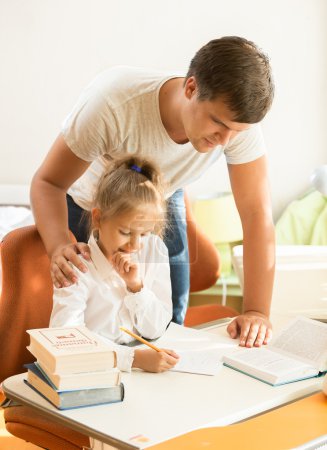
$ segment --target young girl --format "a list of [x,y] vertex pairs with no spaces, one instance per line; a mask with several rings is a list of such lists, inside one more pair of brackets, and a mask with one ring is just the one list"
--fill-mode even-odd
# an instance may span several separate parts
[[114,347],[117,354],[117,365],[120,370],[130,371],[132,366],[151,372],[161,372],[172,368],[178,361],[178,355],[169,349],[159,352],[149,349],[138,349],[118,344],[127,344],[134,339],[119,329],[120,325],[148,339],[158,338],[164,333],[172,317],[171,283],[167,248],[159,236],[165,220],[165,202],[159,172],[149,163],[136,158],[129,158],[112,163],[109,170],[100,179],[91,212],[92,218],[92,228],[89,244],[91,252],[91,261],[82,260],[88,266],[88,272],[79,272],[78,283],[67,287],[59,288],[54,287],[53,308],[50,320],[50,327],[57,327],[85,325]]

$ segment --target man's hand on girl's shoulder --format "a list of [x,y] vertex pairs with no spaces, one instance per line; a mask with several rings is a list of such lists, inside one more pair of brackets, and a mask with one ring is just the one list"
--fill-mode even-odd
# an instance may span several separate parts
[[90,260],[90,248],[86,243],[80,242],[78,243],[71,243],[60,247],[52,254],[50,264],[50,272],[53,283],[57,288],[66,287],[77,282],[78,278],[78,274],[74,269],[74,267],[85,273],[88,270],[85,264],[82,263],[81,258],[77,255],[82,255],[83,259]]

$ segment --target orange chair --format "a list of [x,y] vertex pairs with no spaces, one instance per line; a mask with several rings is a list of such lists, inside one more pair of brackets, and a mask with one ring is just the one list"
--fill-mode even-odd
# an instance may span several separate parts
[[[190,292],[195,292],[207,289],[216,283],[217,279],[219,278],[221,265],[219,255],[214,245],[196,223],[192,210],[190,202],[187,196],[185,196],[187,228],[190,266]],[[235,309],[217,304],[203,304],[205,305],[193,306],[188,307],[183,325],[190,327],[225,317],[234,317],[239,314]]]
[[0,308],[0,340],[4,355],[10,355],[10,357],[2,358],[0,369],[0,382],[10,376],[24,371],[23,365],[34,360],[27,348],[29,340],[25,329],[48,327],[52,306],[52,285],[49,267],[49,261],[42,242],[35,226],[30,226],[15,230],[6,235],[1,244],[2,276],[2,288]]
[[218,304],[203,304],[205,305],[193,306],[189,307],[187,310],[184,322],[184,325],[188,327],[192,327],[208,322],[223,318],[230,317],[236,317],[239,313],[235,309],[227,306],[222,306]]
[[[49,261],[44,246],[35,226],[30,226],[17,229],[6,235],[1,244],[2,278],[2,288],[0,306],[0,339],[3,355],[8,355],[2,358],[2,363],[0,367],[0,382],[12,375],[24,372],[23,364],[29,363],[35,360],[25,347],[30,343],[25,329],[48,327],[52,306],[52,283],[49,268]],[[4,414],[7,429],[11,434],[44,448],[66,450],[79,450],[89,445],[89,438],[68,428],[43,418],[41,414],[29,407],[23,406],[13,406],[5,409]]]
[[194,292],[204,290],[215,284],[220,275],[220,267],[221,269],[220,257],[216,248],[214,245],[206,235],[199,227],[196,223],[189,198],[186,194],[184,197],[186,208],[187,231],[189,252],[190,270],[190,292]]
[[[11,356],[3,359],[0,369],[0,382],[10,376],[24,371],[23,365],[33,361],[33,357],[26,349],[29,339],[25,329],[47,327],[52,307],[52,284],[49,272],[49,261],[43,244],[35,226],[31,226],[14,230],[6,236],[1,244],[2,276],[2,289],[0,305],[0,340],[3,354]],[[13,406],[6,409],[4,414],[7,430],[14,435],[44,448],[66,450],[77,450],[89,445],[89,438],[66,427],[46,419],[39,413],[29,407],[23,406]],[[203,233],[197,234],[196,227],[189,217],[188,226],[188,237],[190,245],[191,290],[204,289],[209,287],[216,281],[219,274],[219,260],[216,249]],[[231,309],[218,305],[209,305],[219,311],[219,317],[231,316]],[[202,307],[192,307],[187,311],[193,311],[199,316]],[[205,316],[203,321],[214,320],[217,316]],[[207,311],[207,304],[203,307]],[[234,310],[234,315],[239,314]]]

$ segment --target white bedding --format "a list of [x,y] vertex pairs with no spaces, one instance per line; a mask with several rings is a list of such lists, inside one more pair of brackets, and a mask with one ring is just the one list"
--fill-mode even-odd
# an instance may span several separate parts
[[[9,232],[17,228],[25,226],[32,225],[34,221],[32,213],[30,209],[26,207],[6,206],[0,206],[0,241]],[[0,290],[1,288],[2,279],[1,274],[1,260],[0,262]]]
[[17,228],[33,224],[34,220],[30,209],[26,207],[6,206],[0,206],[0,240],[10,231]]

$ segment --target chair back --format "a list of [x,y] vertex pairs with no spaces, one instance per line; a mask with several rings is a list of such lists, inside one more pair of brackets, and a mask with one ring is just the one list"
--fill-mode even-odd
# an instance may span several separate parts
[[12,375],[25,372],[23,365],[34,361],[33,357],[26,348],[29,342],[29,338],[26,329],[48,327],[52,306],[52,298],[53,290],[49,267],[49,260],[40,236],[35,225],[16,229],[7,234],[1,243],[2,285],[0,304],[0,337],[1,349],[0,382]]
[[220,257],[214,244],[206,235],[197,224],[193,213],[191,203],[187,195],[185,193],[184,197],[186,208],[187,231],[190,269],[190,292],[202,291],[209,288],[214,285],[220,276],[221,264]]

